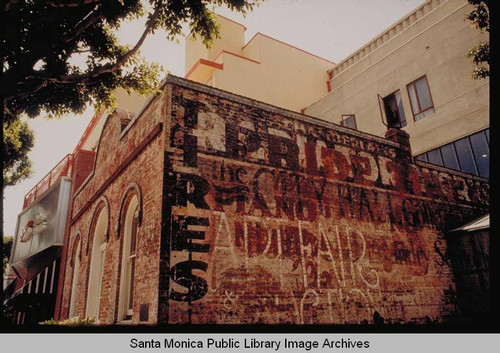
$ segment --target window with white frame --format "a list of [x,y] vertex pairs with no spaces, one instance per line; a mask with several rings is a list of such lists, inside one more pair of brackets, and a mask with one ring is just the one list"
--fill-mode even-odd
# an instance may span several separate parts
[[76,298],[78,285],[79,281],[80,265],[80,257],[81,245],[79,241],[77,247],[75,254],[74,252],[73,269],[72,284],[71,291],[71,295],[69,313],[69,318],[75,317],[76,303]]
[[99,320],[99,315],[102,292],[102,284],[105,260],[106,244],[106,237],[108,221],[108,213],[106,208],[104,207],[100,212],[95,225],[91,251],[90,268],[89,281],[87,295],[87,300],[86,317],[91,318],[95,318],[98,323]]
[[125,215],[123,226],[123,240],[122,255],[121,272],[120,289],[119,310],[118,315],[119,321],[128,321],[132,319],[133,314],[134,292],[134,284],[136,257],[137,234],[139,221],[139,206],[137,196],[133,196],[128,205]]
[[407,88],[410,100],[412,112],[415,120],[416,121],[420,120],[429,115],[435,112],[434,106],[428,83],[426,76],[424,76],[407,85]]

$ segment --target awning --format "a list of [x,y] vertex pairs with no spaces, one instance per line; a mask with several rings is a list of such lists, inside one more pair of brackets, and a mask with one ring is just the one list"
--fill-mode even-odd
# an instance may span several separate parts
[[56,293],[58,279],[60,258],[54,260],[41,271],[36,274],[28,280],[24,280],[18,277],[13,280],[4,290],[3,295],[3,303],[5,304],[21,294],[51,294]]
[[455,232],[460,231],[470,232],[483,229],[488,229],[490,226],[490,221],[489,213],[481,217],[458,228],[451,230],[451,232]]

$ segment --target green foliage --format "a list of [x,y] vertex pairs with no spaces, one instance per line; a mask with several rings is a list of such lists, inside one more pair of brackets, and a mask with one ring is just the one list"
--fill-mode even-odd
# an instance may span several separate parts
[[13,243],[13,237],[11,236],[4,236],[3,239],[3,270],[5,271],[6,266],[9,261],[10,256]]
[[30,176],[31,174],[31,163],[28,157],[28,153],[33,146],[34,140],[33,133],[29,128],[26,122],[22,122],[18,119],[9,122],[9,121],[4,122],[3,127],[3,148],[2,152],[3,168],[3,187],[14,185],[19,181]]
[[[258,4],[260,0],[20,0],[0,1],[0,55],[3,59],[0,80],[0,95],[2,104],[4,131],[17,131],[25,134],[17,138],[11,134],[11,138],[19,147],[12,156],[8,150],[5,155],[11,162],[9,186],[26,176],[29,170],[29,161],[25,157],[32,145],[26,127],[18,128],[20,116],[36,117],[43,111],[51,117],[59,117],[69,113],[81,113],[89,106],[114,106],[113,92],[119,87],[145,95],[151,94],[158,85],[162,68],[157,63],[148,63],[140,54],[139,49],[148,35],[158,29],[165,29],[167,40],[172,40],[181,34],[183,24],[187,24],[194,35],[199,35],[207,46],[219,34],[211,9],[215,6],[225,5],[230,9],[244,14]],[[132,46],[120,44],[115,34],[123,23],[145,17],[146,22],[138,41]]]
[[[254,7],[256,0],[148,0],[11,0],[4,3],[0,14],[1,36],[0,54],[4,59],[4,73],[0,90],[7,119],[13,119],[24,113],[31,117],[39,115],[42,110],[55,116],[60,116],[70,112],[81,113],[90,104],[95,106],[112,104],[112,93],[117,87],[149,94],[159,84],[160,65],[147,63],[140,55],[139,50],[147,35],[158,29],[164,29],[168,40],[172,40],[182,33],[182,24],[188,24],[193,33],[200,36],[207,45],[218,33],[214,16],[208,7],[215,5],[226,5],[232,10],[244,13]],[[146,15],[145,28],[136,44],[132,47],[120,44],[115,33],[125,21],[136,19]]]
[[[489,42],[480,42],[478,45],[474,46],[467,51],[466,56],[468,58],[472,58],[472,61],[475,66],[472,72],[472,79],[481,79],[489,77],[490,73],[489,67],[490,61],[490,53]],[[490,1],[480,0],[468,0],[469,4],[473,5],[474,9],[465,17],[470,21],[472,27],[484,32],[484,31],[489,33],[490,29],[490,24],[489,9]]]
[[82,319],[78,317],[73,317],[75,318],[72,318],[60,321],[57,321],[53,319],[44,321],[39,323],[39,325],[50,325],[69,326],[75,326],[94,325],[95,323],[95,319],[93,318],[84,318]]

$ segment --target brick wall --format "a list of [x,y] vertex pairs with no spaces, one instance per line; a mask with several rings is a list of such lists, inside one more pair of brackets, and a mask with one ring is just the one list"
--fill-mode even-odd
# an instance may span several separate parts
[[79,150],[76,154],[74,158],[73,167],[74,169],[73,174],[74,184],[73,186],[74,190],[78,190],[80,186],[85,180],[92,171],[94,163],[95,156],[95,152],[83,150]]
[[447,243],[449,247],[448,251],[450,263],[453,269],[455,282],[457,287],[459,308],[464,319],[479,319],[481,323],[490,312],[490,294],[489,289],[490,285],[489,258],[489,230],[477,230],[473,231],[453,232],[449,234]]
[[[121,203],[129,184],[136,183],[141,190],[143,218],[139,227],[133,323],[357,323],[372,322],[375,311],[390,322],[423,322],[428,318],[439,321],[450,319],[457,311],[455,288],[446,254],[444,232],[486,212],[488,207],[488,183],[483,179],[413,161],[403,135],[396,134],[394,142],[281,109],[178,78],[169,76],[162,90],[122,133],[119,114],[112,115],[105,124],[98,148],[94,170],[75,194],[68,246],[70,255],[79,236],[82,246],[76,314],[85,317],[92,238],[96,209],[107,207],[110,214],[100,306],[100,323],[117,322],[122,239],[117,232]],[[62,319],[68,315],[73,269],[68,255],[62,298]],[[139,320],[140,308],[145,309],[147,319]]]
[[158,298],[157,294],[159,273],[159,242],[160,238],[163,166],[163,137],[161,133],[165,99],[160,95],[146,107],[141,115],[130,123],[128,128],[123,131],[119,114],[111,114],[105,124],[98,146],[94,168],[90,175],[76,192],[73,201],[73,208],[68,246],[68,253],[62,297],[61,319],[68,317],[73,276],[73,267],[70,263],[76,248],[76,242],[81,241],[82,249],[76,301],[76,316],[85,317],[90,263],[92,251],[92,227],[94,227],[96,210],[104,203],[109,210],[108,239],[106,247],[100,308],[100,323],[109,324],[117,321],[122,238],[117,232],[118,219],[123,196],[131,184],[136,183],[141,191],[143,217],[137,233],[137,257],[135,273],[136,277],[134,292],[134,308],[133,323],[139,323],[139,308],[147,305],[147,319],[143,318],[142,323],[155,323],[157,318]]
[[166,150],[164,219],[163,244],[171,250],[162,260],[165,276],[160,279],[160,312],[164,313],[160,320],[175,323],[355,323],[372,322],[375,311],[389,322],[425,322],[426,318],[443,322],[456,314],[456,291],[446,254],[444,232],[488,211],[488,185],[485,180],[424,163],[415,164],[406,146],[290,112],[170,76],[167,86],[171,91],[171,117],[166,130],[168,144]]

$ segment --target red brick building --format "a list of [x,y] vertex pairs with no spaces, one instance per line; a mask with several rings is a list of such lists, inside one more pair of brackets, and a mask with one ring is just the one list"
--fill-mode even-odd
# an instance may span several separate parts
[[101,324],[126,323],[353,323],[372,322],[376,311],[388,322],[446,321],[457,315],[456,290],[446,252],[445,233],[488,212],[488,183],[486,179],[412,160],[407,134],[390,129],[387,140],[172,76],[168,76],[159,93],[129,122],[122,113],[111,114],[104,125],[90,174],[74,192],[62,268],[60,296],[55,315],[62,319],[72,316],[95,316]]

